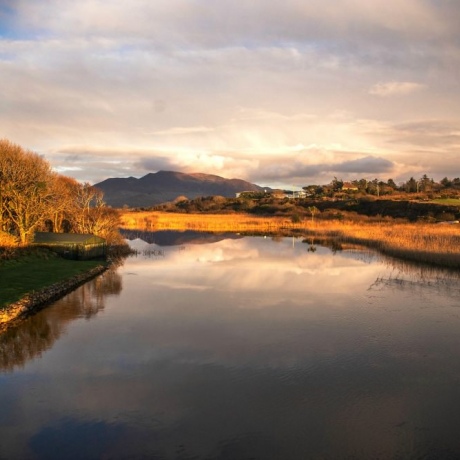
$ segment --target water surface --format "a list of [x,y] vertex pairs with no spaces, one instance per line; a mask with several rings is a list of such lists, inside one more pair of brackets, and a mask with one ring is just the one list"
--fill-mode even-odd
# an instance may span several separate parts
[[130,242],[140,253],[126,260],[124,265],[93,280],[46,309],[0,335],[0,459],[281,459],[460,458],[460,284],[455,274],[385,260],[375,254],[359,250],[336,252],[292,238],[224,236],[197,239],[190,235],[160,235],[148,237],[150,244],[138,239]]

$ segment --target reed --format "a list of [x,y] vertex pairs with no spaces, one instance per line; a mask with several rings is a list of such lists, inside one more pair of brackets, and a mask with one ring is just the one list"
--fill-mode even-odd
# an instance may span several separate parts
[[392,256],[424,263],[456,268],[460,268],[460,226],[456,225],[419,224],[401,223],[356,223],[346,222],[341,224],[326,222],[316,223],[316,228],[307,229],[310,235],[319,235],[337,238],[343,242],[362,244]]
[[289,231],[296,231],[308,236],[335,239],[339,242],[365,245],[392,256],[424,263],[455,268],[460,268],[460,225],[445,225],[421,223],[407,223],[388,221],[377,222],[337,220],[313,220],[309,219],[298,222],[293,222],[285,217],[262,217],[243,214],[182,214],[158,212],[124,212],[121,217],[123,228],[155,231],[162,230],[188,230],[222,232],[242,232],[273,233]]
[[219,232],[235,231],[236,232],[259,231],[275,231],[288,225],[291,222],[285,218],[277,217],[261,217],[244,214],[184,214],[160,212],[127,212],[121,214],[121,227],[129,229],[136,229],[157,231],[160,230],[189,230]]

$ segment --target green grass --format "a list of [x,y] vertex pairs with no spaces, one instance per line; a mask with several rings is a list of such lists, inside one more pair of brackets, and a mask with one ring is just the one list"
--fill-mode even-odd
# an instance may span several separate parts
[[39,250],[20,257],[16,259],[0,261],[0,310],[7,305],[18,300],[26,294],[31,292],[36,291],[89,270],[103,263],[99,260],[77,261],[64,259],[53,254],[45,250]]
[[456,198],[438,198],[440,199],[435,199],[431,201],[435,203],[442,204],[456,206],[460,206],[460,199]]

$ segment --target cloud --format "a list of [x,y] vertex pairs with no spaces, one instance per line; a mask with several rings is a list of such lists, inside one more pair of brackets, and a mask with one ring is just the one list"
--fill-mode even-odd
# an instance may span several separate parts
[[451,1],[387,0],[352,0],[268,2],[264,0],[204,2],[200,0],[139,0],[129,5],[124,1],[82,0],[43,0],[39,2],[4,0],[9,9],[0,9],[0,84],[4,92],[0,109],[0,135],[45,155],[54,166],[89,181],[127,174],[138,176],[155,169],[175,169],[190,172],[206,172],[252,180],[277,181],[277,173],[289,183],[302,180],[301,174],[318,173],[311,180],[326,180],[329,174],[375,174],[389,165],[364,158],[386,159],[396,168],[409,170],[412,152],[426,146],[452,155],[457,147],[457,132],[417,131],[416,125],[429,115],[435,123],[454,125],[460,117],[460,108],[452,96],[460,91],[457,75],[460,70],[460,3]]
[[128,7],[123,0],[112,0],[109,5],[103,0],[73,2],[69,0],[43,0],[39,2],[19,2],[17,7],[22,19],[23,27],[35,28],[65,35],[139,37],[155,40],[161,37],[168,38],[173,45],[186,43],[201,46],[219,46],[223,43],[228,44],[255,43],[282,39],[287,42],[302,41],[312,38],[345,37],[350,40],[362,36],[381,41],[383,35],[395,42],[402,37],[426,38],[428,29],[434,38],[456,33],[455,20],[459,11],[452,2],[423,2],[419,0],[407,0],[403,3],[393,0],[374,0],[371,8],[366,0],[335,0],[326,4],[319,0],[287,0],[281,3],[258,0],[247,2],[242,0],[205,3],[199,0],[138,0]]
[[391,82],[383,83],[379,83],[372,86],[369,91],[369,94],[384,97],[402,95],[404,95],[419,91],[427,87],[423,84],[412,82],[399,82],[393,81]]
[[213,130],[214,129],[208,127],[202,126],[199,126],[195,127],[176,127],[161,131],[157,131],[153,134],[158,135],[180,135],[184,134],[205,133],[212,132]]
[[[277,180],[291,185],[302,186],[312,182],[323,183],[329,183],[334,176],[338,176],[347,179],[355,179],[363,176],[368,177],[373,177],[390,173],[395,170],[396,164],[389,160],[379,157],[365,156],[343,161],[334,161],[315,163],[314,159],[320,157],[327,158],[328,153],[317,151],[310,159],[307,157],[300,159],[297,154],[290,157],[280,158],[262,164],[258,171],[253,173],[256,176],[259,183],[264,182],[270,183]],[[338,157],[343,156],[344,152],[340,152]],[[333,160],[337,155],[332,155]]]
[[174,158],[163,156],[156,155],[154,156],[144,156],[139,159],[139,161],[135,162],[134,165],[143,171],[150,172],[156,172],[162,170],[171,170],[184,169],[175,164],[174,163]]
[[460,146],[460,121],[450,119],[432,119],[428,120],[422,120],[393,124],[387,126],[379,133],[375,134],[382,138],[387,145],[392,146],[400,146],[404,152],[416,150],[420,151],[425,150],[430,150],[439,154],[447,155],[456,151]]
[[359,158],[355,160],[346,161],[335,166],[334,170],[338,172],[349,173],[357,173],[361,174],[368,173],[377,174],[390,172],[394,166],[392,162],[383,158],[379,158],[368,156],[367,157]]

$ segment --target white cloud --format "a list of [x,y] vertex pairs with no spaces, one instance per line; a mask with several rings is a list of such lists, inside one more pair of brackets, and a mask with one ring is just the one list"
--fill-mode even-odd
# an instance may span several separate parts
[[390,82],[382,83],[378,83],[374,85],[370,88],[369,93],[370,94],[383,97],[393,96],[404,95],[416,92],[426,88],[426,85],[414,82],[402,82],[392,81]]
[[212,132],[213,130],[214,129],[208,127],[202,126],[198,126],[194,127],[176,127],[161,131],[157,131],[152,134],[159,135],[181,135],[185,134],[204,133]]

